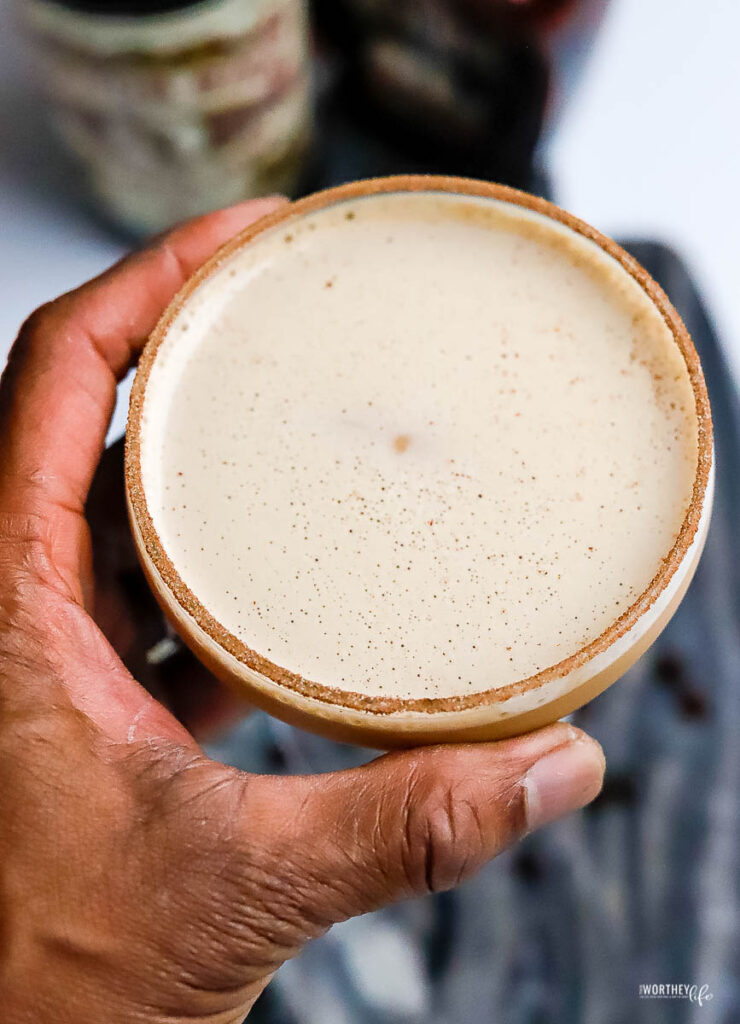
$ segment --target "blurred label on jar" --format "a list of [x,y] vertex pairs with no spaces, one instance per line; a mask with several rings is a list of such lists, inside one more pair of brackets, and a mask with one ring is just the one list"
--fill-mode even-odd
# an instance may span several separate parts
[[42,76],[59,134],[89,170],[92,189],[108,213],[130,230],[141,234],[162,230],[175,221],[251,197],[295,190],[307,154],[311,127],[306,0],[212,0],[165,13],[115,15],[83,12],[46,0],[25,0],[22,11],[34,38]]

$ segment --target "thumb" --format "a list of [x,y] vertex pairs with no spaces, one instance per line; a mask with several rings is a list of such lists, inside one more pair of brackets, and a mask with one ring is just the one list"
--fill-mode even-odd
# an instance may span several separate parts
[[303,890],[308,895],[313,891],[323,906],[309,909],[327,913],[327,925],[404,898],[451,888],[523,835],[589,803],[601,789],[605,763],[600,745],[575,727],[560,723],[528,735],[503,742],[433,747],[386,755],[359,769],[301,780],[310,790],[302,793],[292,832],[293,860],[303,865],[304,881],[315,880]]

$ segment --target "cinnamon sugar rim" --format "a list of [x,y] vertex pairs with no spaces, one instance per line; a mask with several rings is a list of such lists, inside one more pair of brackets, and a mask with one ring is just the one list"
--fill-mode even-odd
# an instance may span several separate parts
[[[641,619],[667,587],[691,547],[701,518],[711,470],[713,438],[710,407],[700,361],[686,328],[663,290],[626,251],[594,228],[546,200],[509,187],[471,179],[426,175],[402,175],[354,182],[316,193],[283,207],[253,223],[228,242],[190,278],[169,305],[151,335],[141,355],[131,393],[126,436],[125,477],[131,512],[147,553],[162,580],[179,605],[218,645],[245,666],[292,692],[323,703],[383,715],[401,712],[455,712],[499,703],[564,677],[607,650]],[[249,647],[222,626],[182,580],[158,536],[147,503],[141,472],[141,437],[142,415],[148,380],[159,349],[172,324],[196,288],[206,281],[227,259],[258,236],[276,226],[337,203],[379,194],[401,192],[436,192],[486,198],[506,202],[546,216],[595,243],[626,270],[658,309],[684,358],[695,402],[698,432],[697,466],[690,503],[673,546],[663,560],[657,573],[635,602],[594,640],[569,657],[522,680],[500,687],[458,696],[426,698],[407,698],[365,695],[313,681],[277,665]]]

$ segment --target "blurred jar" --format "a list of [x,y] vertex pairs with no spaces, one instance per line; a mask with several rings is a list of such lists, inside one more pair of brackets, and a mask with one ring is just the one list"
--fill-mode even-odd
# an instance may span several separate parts
[[137,235],[161,230],[178,220],[255,196],[296,190],[309,145],[311,127],[306,0],[147,0],[23,0],[20,9],[30,32],[56,126],[66,144],[85,164],[93,192],[107,214]]

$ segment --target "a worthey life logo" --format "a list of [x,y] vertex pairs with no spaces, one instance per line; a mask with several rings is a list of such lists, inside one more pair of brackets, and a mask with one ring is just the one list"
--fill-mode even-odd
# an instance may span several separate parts
[[650,999],[687,1000],[701,1006],[713,999],[713,994],[710,990],[708,985],[686,984],[668,984],[653,983],[639,985],[639,999]]

